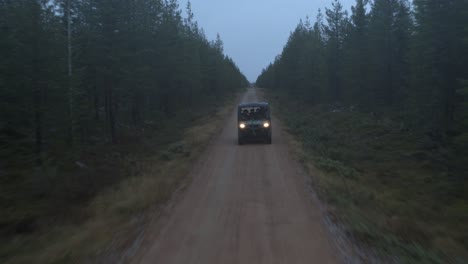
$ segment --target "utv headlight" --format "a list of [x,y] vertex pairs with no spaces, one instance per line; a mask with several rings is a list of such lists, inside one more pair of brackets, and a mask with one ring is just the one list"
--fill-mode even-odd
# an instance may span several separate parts
[[246,125],[244,123],[240,123],[239,126],[240,129],[245,129]]
[[271,125],[267,122],[266,122],[263,124],[264,128],[269,128],[270,126]]

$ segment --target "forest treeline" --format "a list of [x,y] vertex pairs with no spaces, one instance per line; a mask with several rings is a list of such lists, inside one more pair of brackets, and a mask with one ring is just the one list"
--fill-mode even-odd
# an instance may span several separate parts
[[290,36],[282,52],[258,77],[256,85],[266,88],[291,131],[301,142],[305,153],[301,158],[308,168],[319,168],[323,173],[312,172],[314,185],[323,199],[332,205],[352,236],[365,244],[396,256],[404,263],[466,263],[468,247],[465,228],[468,196],[468,53],[468,1],[464,0],[356,0],[349,16],[338,0],[334,0],[324,13],[319,12],[315,23],[302,20]]
[[64,219],[74,218],[87,203],[106,189],[121,182],[129,177],[141,175],[143,161],[151,158],[156,160],[169,144],[183,140],[184,131],[200,119],[210,120],[223,103],[234,98],[237,92],[248,85],[248,81],[230,57],[224,55],[222,39],[218,36],[215,40],[208,40],[203,30],[196,22],[189,2],[184,16],[176,0],[0,0],[0,160],[0,234],[5,245],[9,245],[8,238],[17,234],[32,233],[45,226],[61,224]]
[[189,2],[186,19],[182,15],[176,0],[141,0],[136,1],[116,0],[58,0],[54,1],[28,0],[11,1],[1,0],[0,5],[0,140],[2,146],[7,145],[14,152],[32,153],[39,165],[53,144],[65,144],[71,146],[90,143],[95,144],[95,137],[104,137],[106,141],[116,143],[120,141],[126,128],[143,128],[147,125],[169,118],[175,113],[185,111],[189,113],[195,109],[209,105],[249,83],[232,60],[223,54],[223,43],[219,37],[213,41],[209,41],[195,20]]
[[325,14],[319,11],[316,22],[312,24],[309,20],[301,21],[290,37],[282,53],[262,72],[257,81],[258,86],[283,91],[296,98],[301,98],[310,104],[329,103],[339,103],[356,107],[364,111],[376,113],[393,112],[401,115],[405,125],[412,125],[422,128],[442,140],[447,134],[468,148],[468,104],[466,79],[468,79],[468,3],[464,0],[415,0],[411,2],[407,0],[357,0],[349,15],[338,0],[334,0],[330,8],[325,8]]

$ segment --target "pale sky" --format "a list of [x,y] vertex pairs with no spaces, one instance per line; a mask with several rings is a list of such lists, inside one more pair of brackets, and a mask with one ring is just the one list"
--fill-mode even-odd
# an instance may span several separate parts
[[[300,19],[304,19],[308,15],[314,23],[318,8],[331,7],[331,0],[191,0],[193,11],[195,15],[195,19],[204,30],[209,40],[214,40],[218,32],[224,42],[224,52],[231,57],[250,81],[254,82],[263,68],[273,61],[276,55],[280,54],[288,38],[291,31],[295,29]],[[349,10],[356,0],[340,0],[344,7]],[[179,0],[180,6],[184,11],[188,0]]]

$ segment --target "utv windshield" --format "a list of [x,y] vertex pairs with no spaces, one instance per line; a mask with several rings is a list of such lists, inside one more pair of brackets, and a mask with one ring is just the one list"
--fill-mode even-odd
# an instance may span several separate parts
[[264,120],[268,119],[268,110],[266,107],[262,106],[245,106],[247,107],[242,107],[238,110],[240,110],[239,115],[239,119],[243,121],[252,120]]

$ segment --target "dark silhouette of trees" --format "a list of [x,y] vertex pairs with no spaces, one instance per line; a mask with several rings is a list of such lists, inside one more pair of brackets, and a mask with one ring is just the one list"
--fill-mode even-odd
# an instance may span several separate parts
[[0,43],[0,105],[1,113],[0,128],[2,140],[12,148],[18,143],[10,135],[21,135],[35,143],[29,147],[36,155],[37,161],[41,164],[41,153],[48,151],[48,147],[56,143],[72,145],[88,144],[91,137],[98,135],[109,142],[118,143],[123,132],[122,127],[141,127],[146,123],[168,118],[175,113],[205,106],[217,99],[221,99],[249,84],[233,61],[224,55],[220,36],[213,42],[208,40],[194,19],[190,3],[187,7],[188,17],[184,20],[176,0],[144,0],[140,1],[108,0],[47,1],[35,0],[14,1],[0,1],[0,32],[2,36]]
[[[468,64],[467,46],[468,2],[461,0],[440,1],[436,0],[414,0],[412,9],[408,0],[378,0],[372,1],[356,0],[349,18],[338,1],[333,1],[331,9],[326,9],[325,20],[320,14],[314,27],[305,27],[301,21],[292,34],[281,55],[261,73],[257,81],[257,85],[286,92],[294,97],[297,87],[302,87],[303,93],[315,98],[314,103],[338,102],[350,105],[356,105],[365,111],[379,112],[390,111],[402,113],[416,125],[441,136],[456,133],[452,130],[456,127],[454,115],[461,107],[462,96],[458,95],[456,91],[461,91],[463,81],[468,78],[466,68]],[[306,64],[298,64],[308,58],[314,62]],[[302,75],[300,79],[294,78],[295,75]]]

